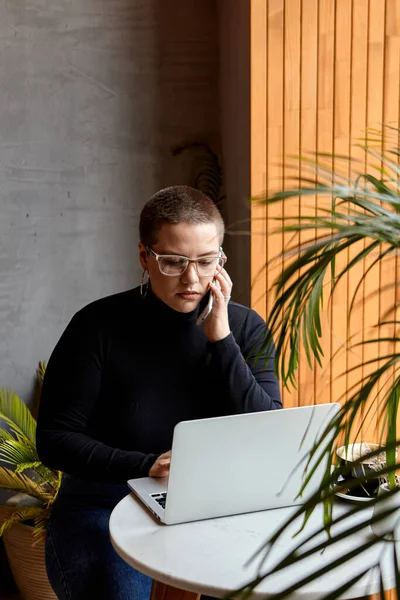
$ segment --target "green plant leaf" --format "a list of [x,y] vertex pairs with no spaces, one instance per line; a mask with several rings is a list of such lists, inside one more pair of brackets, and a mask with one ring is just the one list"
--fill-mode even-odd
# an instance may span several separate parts
[[12,434],[8,431],[4,429],[0,429],[0,446],[1,448],[1,444],[6,440],[14,440],[14,438]]
[[45,489],[24,474],[16,473],[4,467],[0,467],[0,488],[21,492],[32,496],[45,502],[49,502],[49,496],[55,495],[53,491],[52,495]]
[[39,507],[29,507],[18,508],[14,511],[10,517],[3,521],[0,527],[0,538],[4,533],[4,532],[11,528],[15,523],[38,519],[40,519],[43,513],[43,508]]
[[41,464],[35,446],[29,443],[25,443],[19,440],[5,440],[0,446],[0,460],[11,464],[17,466],[23,463],[32,463]]
[[[275,342],[275,371],[285,387],[296,387],[299,358],[302,349],[310,366],[323,361],[323,322],[321,318],[323,302],[330,304],[341,289],[340,282],[345,277],[352,277],[357,271],[357,279],[352,283],[353,295],[349,298],[350,306],[349,323],[361,288],[378,265],[383,273],[386,265],[396,270],[400,248],[400,128],[383,125],[378,129],[370,129],[358,144],[372,159],[372,167],[365,173],[365,162],[315,153],[288,160],[285,164],[286,172],[294,174],[289,188],[272,194],[263,200],[266,204],[285,203],[297,198],[303,214],[288,218],[285,207],[276,219],[278,235],[286,234],[291,240],[277,259],[283,268],[269,293],[273,300],[267,323],[269,331],[258,344],[259,355]],[[294,513],[265,544],[257,556],[261,566],[256,578],[237,592],[247,598],[260,582],[292,565],[300,562],[360,531],[372,523],[383,518],[382,513],[366,519],[354,526],[350,523],[338,537],[333,526],[342,523],[360,510],[357,506],[341,519],[335,519],[332,509],[335,483],[339,474],[347,475],[346,486],[359,485],[360,481],[349,477],[352,466],[336,467],[330,472],[335,454],[327,438],[332,433],[346,445],[360,434],[359,416],[376,421],[378,409],[382,415],[377,423],[381,447],[373,455],[386,451],[386,465],[379,473],[394,486],[396,470],[400,467],[396,462],[396,448],[400,443],[397,429],[400,387],[400,323],[397,319],[399,281],[381,281],[381,286],[393,287],[393,304],[385,307],[385,315],[376,314],[375,337],[358,343],[354,336],[344,350],[362,353],[363,348],[370,349],[367,358],[344,369],[342,376],[363,370],[357,381],[352,377],[338,418],[317,441],[304,466],[302,493],[307,489],[316,462],[327,459],[328,466],[319,490]],[[330,535],[321,545],[313,544],[312,537],[295,545],[272,570],[261,571],[269,552],[299,519],[305,525],[315,509],[322,504],[324,523],[321,529]],[[286,598],[314,579],[335,567],[333,563],[284,588],[274,599]],[[329,590],[326,597],[331,600],[346,592],[364,573],[355,574],[335,590]],[[303,203],[316,196],[320,199],[318,206],[307,214],[302,211]],[[376,542],[372,537],[353,552],[361,551]],[[399,596],[400,586],[397,559],[395,554],[395,569]],[[337,560],[338,565],[352,558],[346,553]],[[381,330],[384,325],[393,327],[393,336]],[[371,505],[381,502],[383,498],[376,498]],[[272,261],[265,268],[277,267]],[[369,479],[376,478],[376,472]]]
[[34,446],[36,442],[36,422],[24,402],[18,397],[16,393],[8,389],[0,388],[0,419],[3,419],[10,427],[11,431],[15,434],[18,439],[27,440]]

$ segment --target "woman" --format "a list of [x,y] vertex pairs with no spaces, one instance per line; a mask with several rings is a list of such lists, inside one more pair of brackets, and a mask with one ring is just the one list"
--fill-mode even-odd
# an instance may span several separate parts
[[[224,226],[220,213],[211,200],[199,191],[185,186],[163,189],[148,201],[141,212],[139,253],[143,274],[141,287],[93,302],[75,315],[55,348],[46,370],[37,427],[37,445],[40,458],[47,465],[66,473],[47,528],[46,561],[50,582],[60,599],[147,600],[151,587],[151,580],[130,567],[114,552],[109,541],[108,522],[112,509],[128,492],[126,480],[145,476],[162,477],[168,475],[173,430],[178,421],[281,408],[279,385],[273,371],[273,361],[258,355],[261,338],[265,332],[265,322],[253,311],[230,301],[232,282],[224,267],[226,259],[222,249]],[[213,310],[201,325],[195,324],[209,293],[213,296]]]

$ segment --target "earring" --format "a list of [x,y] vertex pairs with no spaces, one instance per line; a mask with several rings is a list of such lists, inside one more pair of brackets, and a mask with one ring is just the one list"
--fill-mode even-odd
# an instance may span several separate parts
[[[146,296],[148,291],[149,283],[149,279],[150,281],[149,275],[147,269],[144,269],[142,273],[140,288],[140,294],[143,300]],[[145,279],[146,275],[147,272],[147,279]]]

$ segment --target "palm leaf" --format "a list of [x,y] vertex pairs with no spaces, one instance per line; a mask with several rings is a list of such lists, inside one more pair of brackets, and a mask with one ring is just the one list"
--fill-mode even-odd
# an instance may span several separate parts
[[37,484],[42,486],[47,489],[48,488],[52,488],[53,492],[52,493],[56,494],[60,486],[62,473],[58,471],[55,471],[49,468],[44,466],[41,462],[35,462],[31,463],[22,463],[15,468],[14,473],[22,473],[28,470],[33,472],[31,477]]
[[37,544],[37,543],[45,541],[47,525],[50,515],[50,508],[45,508],[42,512],[37,514],[34,518],[34,522],[35,524],[33,530],[33,535],[35,540],[33,545]]
[[17,439],[26,440],[35,446],[36,432],[36,422],[24,402],[12,390],[0,388],[0,418],[4,420],[10,427],[11,431],[16,435]]
[[1,448],[1,444],[6,440],[11,440],[15,439],[12,434],[8,431],[4,429],[0,429],[0,446]]
[[36,372],[36,376],[39,383],[42,384],[44,379],[45,371],[46,371],[47,363],[44,361],[39,361],[38,366]]
[[43,507],[31,506],[16,509],[9,518],[8,518],[1,524],[0,529],[0,538],[4,532],[10,528],[16,523],[24,521],[34,520],[42,517]]
[[23,463],[29,463],[39,465],[41,464],[35,446],[29,443],[24,443],[18,440],[10,439],[12,440],[5,440],[0,446],[0,460],[8,463],[17,466]]
[[43,465],[38,456],[36,448],[27,438],[21,438],[15,439],[11,436],[0,443],[0,460],[14,466],[15,472],[19,473],[29,469],[33,471],[38,479],[43,483],[47,482],[54,487],[58,486],[59,475],[51,469]]
[[[310,362],[312,353],[319,363],[323,355],[320,342],[322,334],[320,326],[320,311],[322,307],[323,291],[323,283],[329,267],[342,252],[347,252],[348,248],[364,239],[376,238],[353,258],[351,265],[346,266],[334,279],[331,293],[334,293],[340,279],[354,266],[373,252],[380,245],[386,243],[389,247],[382,253],[382,257],[390,253],[390,246],[394,250],[400,246],[398,232],[399,228],[393,224],[393,212],[390,210],[390,220],[374,219],[373,222],[363,223],[342,224],[330,219],[309,217],[310,227],[324,227],[330,234],[325,234],[313,242],[307,242],[296,249],[298,256],[291,260],[275,283],[276,299],[270,313],[268,324],[272,337],[277,337],[277,372],[281,375],[283,383],[292,382],[294,373],[297,368],[300,345],[303,341],[307,356]],[[284,226],[283,231],[304,231],[304,223]],[[295,331],[295,338],[288,343],[288,335],[292,336]],[[298,330],[299,321],[303,323],[302,329]],[[361,281],[366,277],[367,273],[361,275]],[[375,220],[380,222],[375,226]]]
[[50,493],[40,485],[35,482],[24,474],[16,473],[4,467],[0,467],[0,488],[11,490],[29,495],[41,500],[44,502],[49,502],[49,496],[54,495],[54,492]]
[[[347,539],[351,539],[361,532],[365,532],[366,527],[378,522],[396,513],[397,507],[386,508],[383,512],[374,514],[372,518],[367,515],[362,519],[352,520],[355,515],[360,512],[360,508],[356,507],[336,518],[331,520],[330,527],[334,527],[339,532],[320,542],[318,536],[326,530],[325,524],[312,532],[300,541],[281,559],[271,569],[263,570],[265,561],[282,535],[287,534],[288,528],[308,511],[317,498],[321,499],[321,489],[316,495],[302,506],[296,512],[270,539],[261,550],[250,559],[254,561],[257,556],[262,555],[257,575],[254,580],[238,591],[239,596],[244,593],[247,597],[262,581],[268,581],[268,578],[288,568],[316,555],[330,547]],[[279,598],[285,598],[304,586],[366,551],[376,543],[376,538],[366,535],[364,541],[349,551],[344,553],[338,558],[319,568],[314,569],[313,573],[297,580],[278,595],[274,595],[274,599]],[[346,582],[339,588],[329,593],[340,595],[341,591],[350,589],[353,580]],[[375,504],[384,501],[383,497],[374,500]],[[333,496],[331,484],[327,484],[330,489],[329,495]]]
[[[371,130],[359,145],[379,166],[370,173],[361,172],[365,163],[317,154],[296,158],[292,188],[274,193],[264,203],[289,202],[296,197],[301,202],[316,196],[322,199],[320,205],[308,215],[287,218],[288,211],[283,211],[278,232],[288,234],[291,239],[278,259],[285,266],[273,286],[274,298],[268,321],[269,334],[258,344],[259,354],[265,352],[275,340],[275,369],[284,386],[295,386],[301,347],[311,367],[315,360],[321,364],[323,355],[321,313],[324,301],[329,303],[337,292],[341,279],[353,273],[356,266],[368,259],[368,266],[357,278],[353,295],[350,299],[350,313],[355,306],[358,293],[373,267],[398,259],[400,247],[400,170],[399,129],[384,126],[383,131]],[[399,443],[397,428],[400,392],[400,353],[396,351],[400,340],[400,322],[395,318],[399,301],[395,300],[392,307],[386,307],[385,318],[377,317],[376,326],[381,328],[388,315],[393,315],[393,328],[395,335],[380,335],[380,328],[375,340],[367,340],[353,346],[354,350],[373,344],[392,344],[395,349],[366,360],[344,372],[348,373],[366,366],[361,378],[349,389],[338,417],[316,443],[306,463],[301,494],[307,487],[316,464],[327,458],[327,466],[320,489],[295,512],[264,545],[257,557],[260,561],[260,568],[255,579],[237,592],[247,598],[261,582],[308,557],[357,534],[376,520],[384,519],[382,513],[354,524],[350,520],[360,509],[356,507],[344,516],[335,519],[332,510],[334,491],[332,487],[340,473],[346,474],[346,468],[336,467],[332,473],[333,448],[328,442],[328,435],[343,436],[345,445],[349,443],[355,430],[359,430],[358,420],[360,415],[373,415],[370,399],[376,399],[375,406],[383,415],[379,422],[381,446],[376,453],[386,450],[387,464],[381,473],[394,485],[396,468],[396,447]],[[305,541],[301,541],[272,568],[265,570],[266,559],[281,536],[286,535],[293,523],[302,520],[302,529],[317,506],[322,504],[324,521],[319,531],[329,532],[329,537],[319,544],[312,541],[317,531]],[[363,544],[312,574],[303,577],[274,596],[275,600],[288,597],[308,583],[374,545],[375,538],[366,538]],[[361,572],[335,590],[330,590],[326,597],[331,600],[348,591],[366,572]],[[388,149],[384,149],[389,139],[386,134],[392,135],[393,145]],[[359,480],[346,479],[346,486],[359,484]],[[395,554],[398,593],[400,594],[397,559]],[[338,536],[334,526],[339,524],[343,526]],[[306,241],[302,241],[301,232],[308,232]],[[300,162],[300,173],[305,176],[298,178]]]
[[15,467],[15,472],[17,473],[21,473],[29,469],[30,470],[34,470],[39,469],[44,466],[43,465],[40,461],[37,461],[33,462],[22,462]]

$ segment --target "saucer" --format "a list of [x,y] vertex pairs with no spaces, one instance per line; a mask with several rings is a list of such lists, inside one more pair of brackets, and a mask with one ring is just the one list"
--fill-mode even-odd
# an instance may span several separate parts
[[349,493],[335,492],[335,496],[336,496],[350,502],[357,503],[363,503],[367,502],[367,503],[375,499],[371,495],[370,497],[364,496],[366,497],[356,496],[350,495]]

